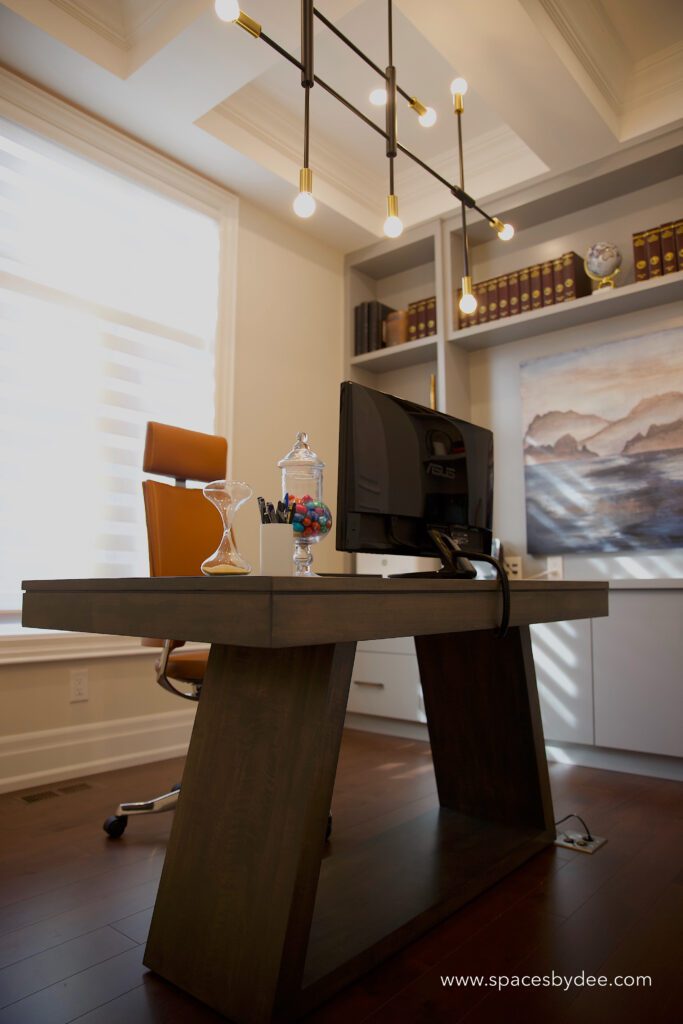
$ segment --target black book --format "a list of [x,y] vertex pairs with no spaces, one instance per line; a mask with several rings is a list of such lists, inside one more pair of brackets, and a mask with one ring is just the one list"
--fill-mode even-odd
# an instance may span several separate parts
[[385,344],[383,338],[383,323],[389,313],[396,311],[376,300],[372,300],[368,304],[368,318],[367,351],[375,351],[383,348]]
[[363,340],[362,333],[363,311],[363,304],[357,304],[354,309],[354,354],[359,355],[363,353]]

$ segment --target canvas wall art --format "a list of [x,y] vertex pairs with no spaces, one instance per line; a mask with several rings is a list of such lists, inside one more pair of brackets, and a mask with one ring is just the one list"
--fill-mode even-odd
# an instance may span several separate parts
[[586,554],[683,547],[683,329],[674,329],[526,362],[520,366],[524,433],[527,547],[531,554]]

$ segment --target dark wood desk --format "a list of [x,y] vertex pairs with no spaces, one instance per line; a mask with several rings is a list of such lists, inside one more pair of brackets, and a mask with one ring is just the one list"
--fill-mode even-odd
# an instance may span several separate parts
[[[237,1022],[262,1022],[301,1014],[439,921],[554,840],[553,816],[528,624],[607,615],[608,591],[604,583],[512,583],[510,634],[499,641],[492,631],[500,613],[500,594],[495,582],[325,577],[308,581],[249,577],[241,579],[179,578],[26,582],[22,623],[32,627],[206,641],[212,645],[145,955],[146,966]],[[334,835],[324,860],[324,839],[357,640],[415,635],[440,805],[365,841]]]

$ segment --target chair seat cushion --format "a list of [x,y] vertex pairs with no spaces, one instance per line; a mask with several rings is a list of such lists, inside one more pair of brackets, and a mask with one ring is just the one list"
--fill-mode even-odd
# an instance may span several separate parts
[[170,678],[194,682],[202,682],[205,673],[209,651],[187,651],[179,650],[171,653],[167,666],[167,674]]

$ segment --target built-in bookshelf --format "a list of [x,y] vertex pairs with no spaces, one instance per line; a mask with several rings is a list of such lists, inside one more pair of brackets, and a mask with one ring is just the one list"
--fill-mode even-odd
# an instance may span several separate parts
[[[613,241],[620,249],[623,261],[616,288],[487,323],[457,328],[456,291],[462,274],[461,221],[458,213],[405,231],[399,239],[381,241],[346,257],[347,293],[346,365],[348,378],[428,405],[432,375],[436,378],[437,407],[456,415],[469,415],[469,359],[474,352],[534,338],[549,337],[572,328],[595,325],[608,319],[672,304],[683,300],[683,270],[636,284],[633,263],[632,234],[653,224],[663,223],[683,214],[683,176],[680,171],[683,149],[677,137],[677,144],[640,147],[641,158],[629,162],[625,153],[564,177],[562,181],[542,181],[492,202],[503,218],[516,224],[514,240],[502,244],[484,221],[472,220],[470,228],[471,267],[475,283],[576,251],[580,256],[596,241]],[[354,354],[354,306],[371,298],[397,309],[428,295],[437,295],[437,333],[433,336],[359,355]]]

